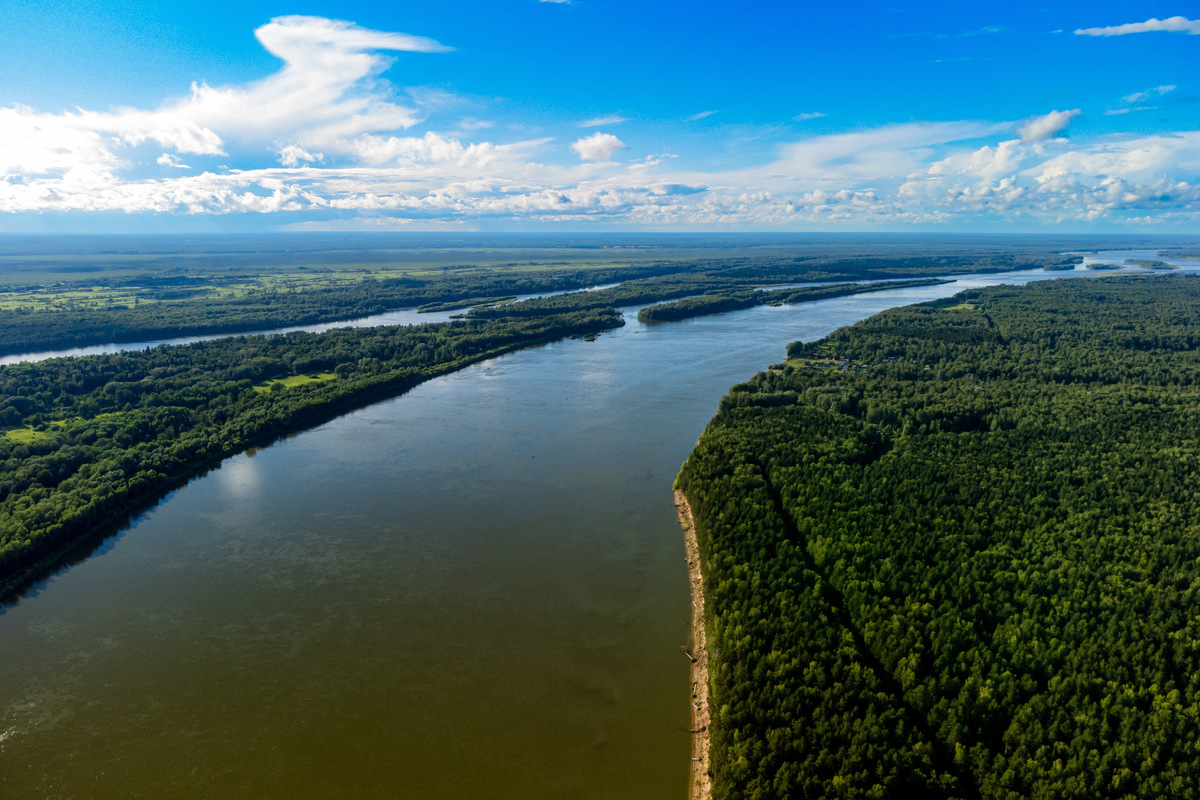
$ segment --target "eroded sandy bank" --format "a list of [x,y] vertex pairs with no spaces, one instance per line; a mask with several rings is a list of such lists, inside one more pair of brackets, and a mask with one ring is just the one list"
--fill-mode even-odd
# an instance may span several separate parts
[[692,659],[691,680],[691,702],[693,709],[693,737],[691,774],[689,796],[693,800],[711,800],[711,783],[709,771],[709,732],[708,675],[705,621],[705,606],[697,541],[690,507],[683,493],[675,490],[674,497],[680,524],[684,531],[692,605],[692,633],[689,654]]

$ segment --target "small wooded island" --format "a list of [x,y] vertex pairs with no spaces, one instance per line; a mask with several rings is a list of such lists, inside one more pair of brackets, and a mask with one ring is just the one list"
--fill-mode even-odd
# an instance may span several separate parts
[[1200,783],[1200,624],[1195,609],[1200,580],[1200,403],[1200,280],[1190,277],[1127,276],[982,289],[941,301],[888,311],[815,342],[792,344],[788,360],[731,389],[676,480],[690,501],[700,545],[708,623],[713,796],[719,798],[862,797],[1026,798],[1031,797],[1184,797]]

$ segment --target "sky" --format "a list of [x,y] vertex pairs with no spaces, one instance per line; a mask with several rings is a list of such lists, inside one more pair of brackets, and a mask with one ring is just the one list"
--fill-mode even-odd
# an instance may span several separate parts
[[1200,2],[896,2],[827,4],[749,0],[743,3],[654,0],[445,0],[433,3],[87,0],[0,0],[0,232],[343,231],[860,231],[1200,233]]

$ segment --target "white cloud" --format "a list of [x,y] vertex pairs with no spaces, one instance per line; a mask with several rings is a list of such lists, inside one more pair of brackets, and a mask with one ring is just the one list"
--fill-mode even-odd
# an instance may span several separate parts
[[[532,153],[552,141],[546,138],[501,145],[488,142],[465,144],[454,138],[447,138],[429,131],[422,137],[407,137],[364,135],[354,142],[355,155],[362,164],[374,167],[436,165],[443,169],[457,167],[472,171],[461,175],[476,174],[482,169],[515,169]],[[419,173],[411,173],[415,178]]]
[[109,114],[82,111],[59,114],[44,114],[23,106],[0,108],[0,175],[17,174],[106,174],[130,166],[120,154],[121,149],[151,141],[179,152],[206,155],[223,154],[222,141],[213,131],[186,120],[161,117],[151,112],[132,110]]
[[1178,32],[1193,35],[1200,35],[1200,20],[1189,20],[1182,16],[1175,16],[1162,20],[1152,18],[1144,22],[1123,24],[1115,26],[1077,29],[1074,34],[1079,35],[1106,37],[1148,32]]
[[716,110],[709,110],[696,113],[685,118],[685,121],[689,122],[693,122],[701,120],[718,113]]
[[1137,111],[1157,109],[1157,106],[1144,104],[1152,99],[1152,94],[1163,96],[1178,88],[1174,85],[1162,85],[1146,91],[1136,92],[1122,97],[1120,102],[1130,107],[1105,110],[1104,115],[1109,116],[1126,114]]
[[301,162],[308,163],[323,160],[324,156],[320,153],[313,154],[302,148],[296,145],[289,145],[282,148],[278,151],[278,159],[280,164],[285,167],[297,167]]
[[245,87],[211,87],[206,84],[193,84],[191,96],[160,112],[221,131],[227,138],[240,137],[247,139],[278,138],[284,130],[292,135],[285,137],[305,147],[336,146],[339,140],[350,139],[362,133],[411,127],[421,119],[415,110],[392,102],[386,88],[369,81],[391,64],[391,60],[372,51],[442,52],[449,49],[433,40],[404,34],[373,31],[345,22],[313,17],[292,16],[276,18],[254,32],[265,49],[285,62],[281,71]]
[[793,119],[797,121],[805,121],[826,116],[823,112],[806,112],[794,116]]
[[1072,118],[1080,114],[1079,108],[1067,111],[1053,111],[1043,116],[1032,118],[1017,129],[1022,141],[1029,142],[1043,141],[1053,136],[1065,128]]
[[608,126],[622,123],[627,121],[627,118],[615,114],[592,118],[578,123],[578,127],[583,128]]
[[167,153],[163,153],[156,159],[156,163],[162,166],[177,168],[190,168],[187,164],[183,163],[177,156]]
[[1175,85],[1162,85],[1146,91],[1132,93],[1121,98],[1121,102],[1127,104],[1143,103],[1147,101],[1151,98],[1151,92],[1160,96],[1165,95],[1173,91],[1177,88]]
[[974,210],[999,217],[1028,216],[1048,222],[1117,218],[1135,211],[1182,213],[1200,219],[1200,134],[1186,134],[1137,138],[1111,138],[1084,148],[1072,148],[1064,139],[1042,144],[1010,140],[994,148],[986,146],[973,153],[956,153],[912,175],[897,193],[917,207],[949,213]]
[[[279,141],[289,141],[303,153],[323,146],[332,152],[351,153],[354,139],[364,134],[408,128],[421,119],[416,111],[392,101],[390,88],[372,80],[392,63],[374,50],[437,52],[449,49],[433,40],[404,34],[373,31],[345,22],[313,17],[278,17],[254,32],[265,48],[284,62],[279,72],[244,86],[213,87],[203,83],[192,84],[190,95],[152,110],[124,108],[105,113],[82,110],[58,114],[42,114],[21,105],[0,110],[0,174],[109,173],[128,166],[120,152],[151,141],[174,152],[204,156],[227,155],[231,141],[256,152]],[[281,151],[285,164],[298,163]]]
[[575,150],[583,160],[599,160],[604,161],[609,160],[616,150],[625,147],[624,143],[614,135],[605,133],[597,133],[588,137],[578,140],[571,145],[571,149]]
[[1001,127],[984,123],[966,122],[944,122],[940,123],[909,123],[853,132],[812,137],[783,147],[778,161],[750,172],[778,190],[801,184],[826,186],[876,182],[906,175],[935,153],[937,148],[948,143],[994,135]]
[[[1081,147],[1064,140],[970,145],[970,140],[996,128],[978,122],[897,125],[857,134],[815,137],[785,147],[778,160],[754,170],[696,173],[653,166],[586,163],[567,168],[540,165],[530,157],[546,147],[547,140],[525,143],[524,149],[487,143],[468,145],[438,137],[377,137],[396,157],[379,167],[276,168],[193,175],[164,180],[119,181],[95,175],[0,181],[0,210],[115,210],[192,214],[353,213],[415,221],[484,219],[575,222],[601,219],[646,226],[867,226],[983,219],[990,221],[1024,219],[1047,223],[1094,220],[1177,219],[1195,226],[1200,217],[1200,132],[1135,138],[1109,138]],[[853,151],[856,145],[879,148],[886,156]],[[896,159],[912,171],[896,174]]]
[[72,114],[57,115],[41,114],[24,106],[0,109],[0,175],[35,176],[49,174],[63,175],[83,172],[108,174],[125,165],[124,161],[115,154],[111,140],[82,124],[78,115]]

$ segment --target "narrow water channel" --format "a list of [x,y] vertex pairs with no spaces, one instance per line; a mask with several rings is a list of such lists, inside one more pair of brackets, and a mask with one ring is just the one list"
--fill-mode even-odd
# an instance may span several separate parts
[[144,514],[91,557],[52,576],[0,613],[0,798],[561,798],[683,798],[689,773],[688,660],[679,652],[687,634],[689,610],[682,540],[671,503],[671,480],[729,386],[782,359],[787,342],[812,339],[888,307],[949,295],[971,286],[1045,279],[1043,272],[968,277],[956,284],[894,291],[647,326],[626,308],[627,325],[592,342],[564,341],[482,363],[262,449],[234,457]]

